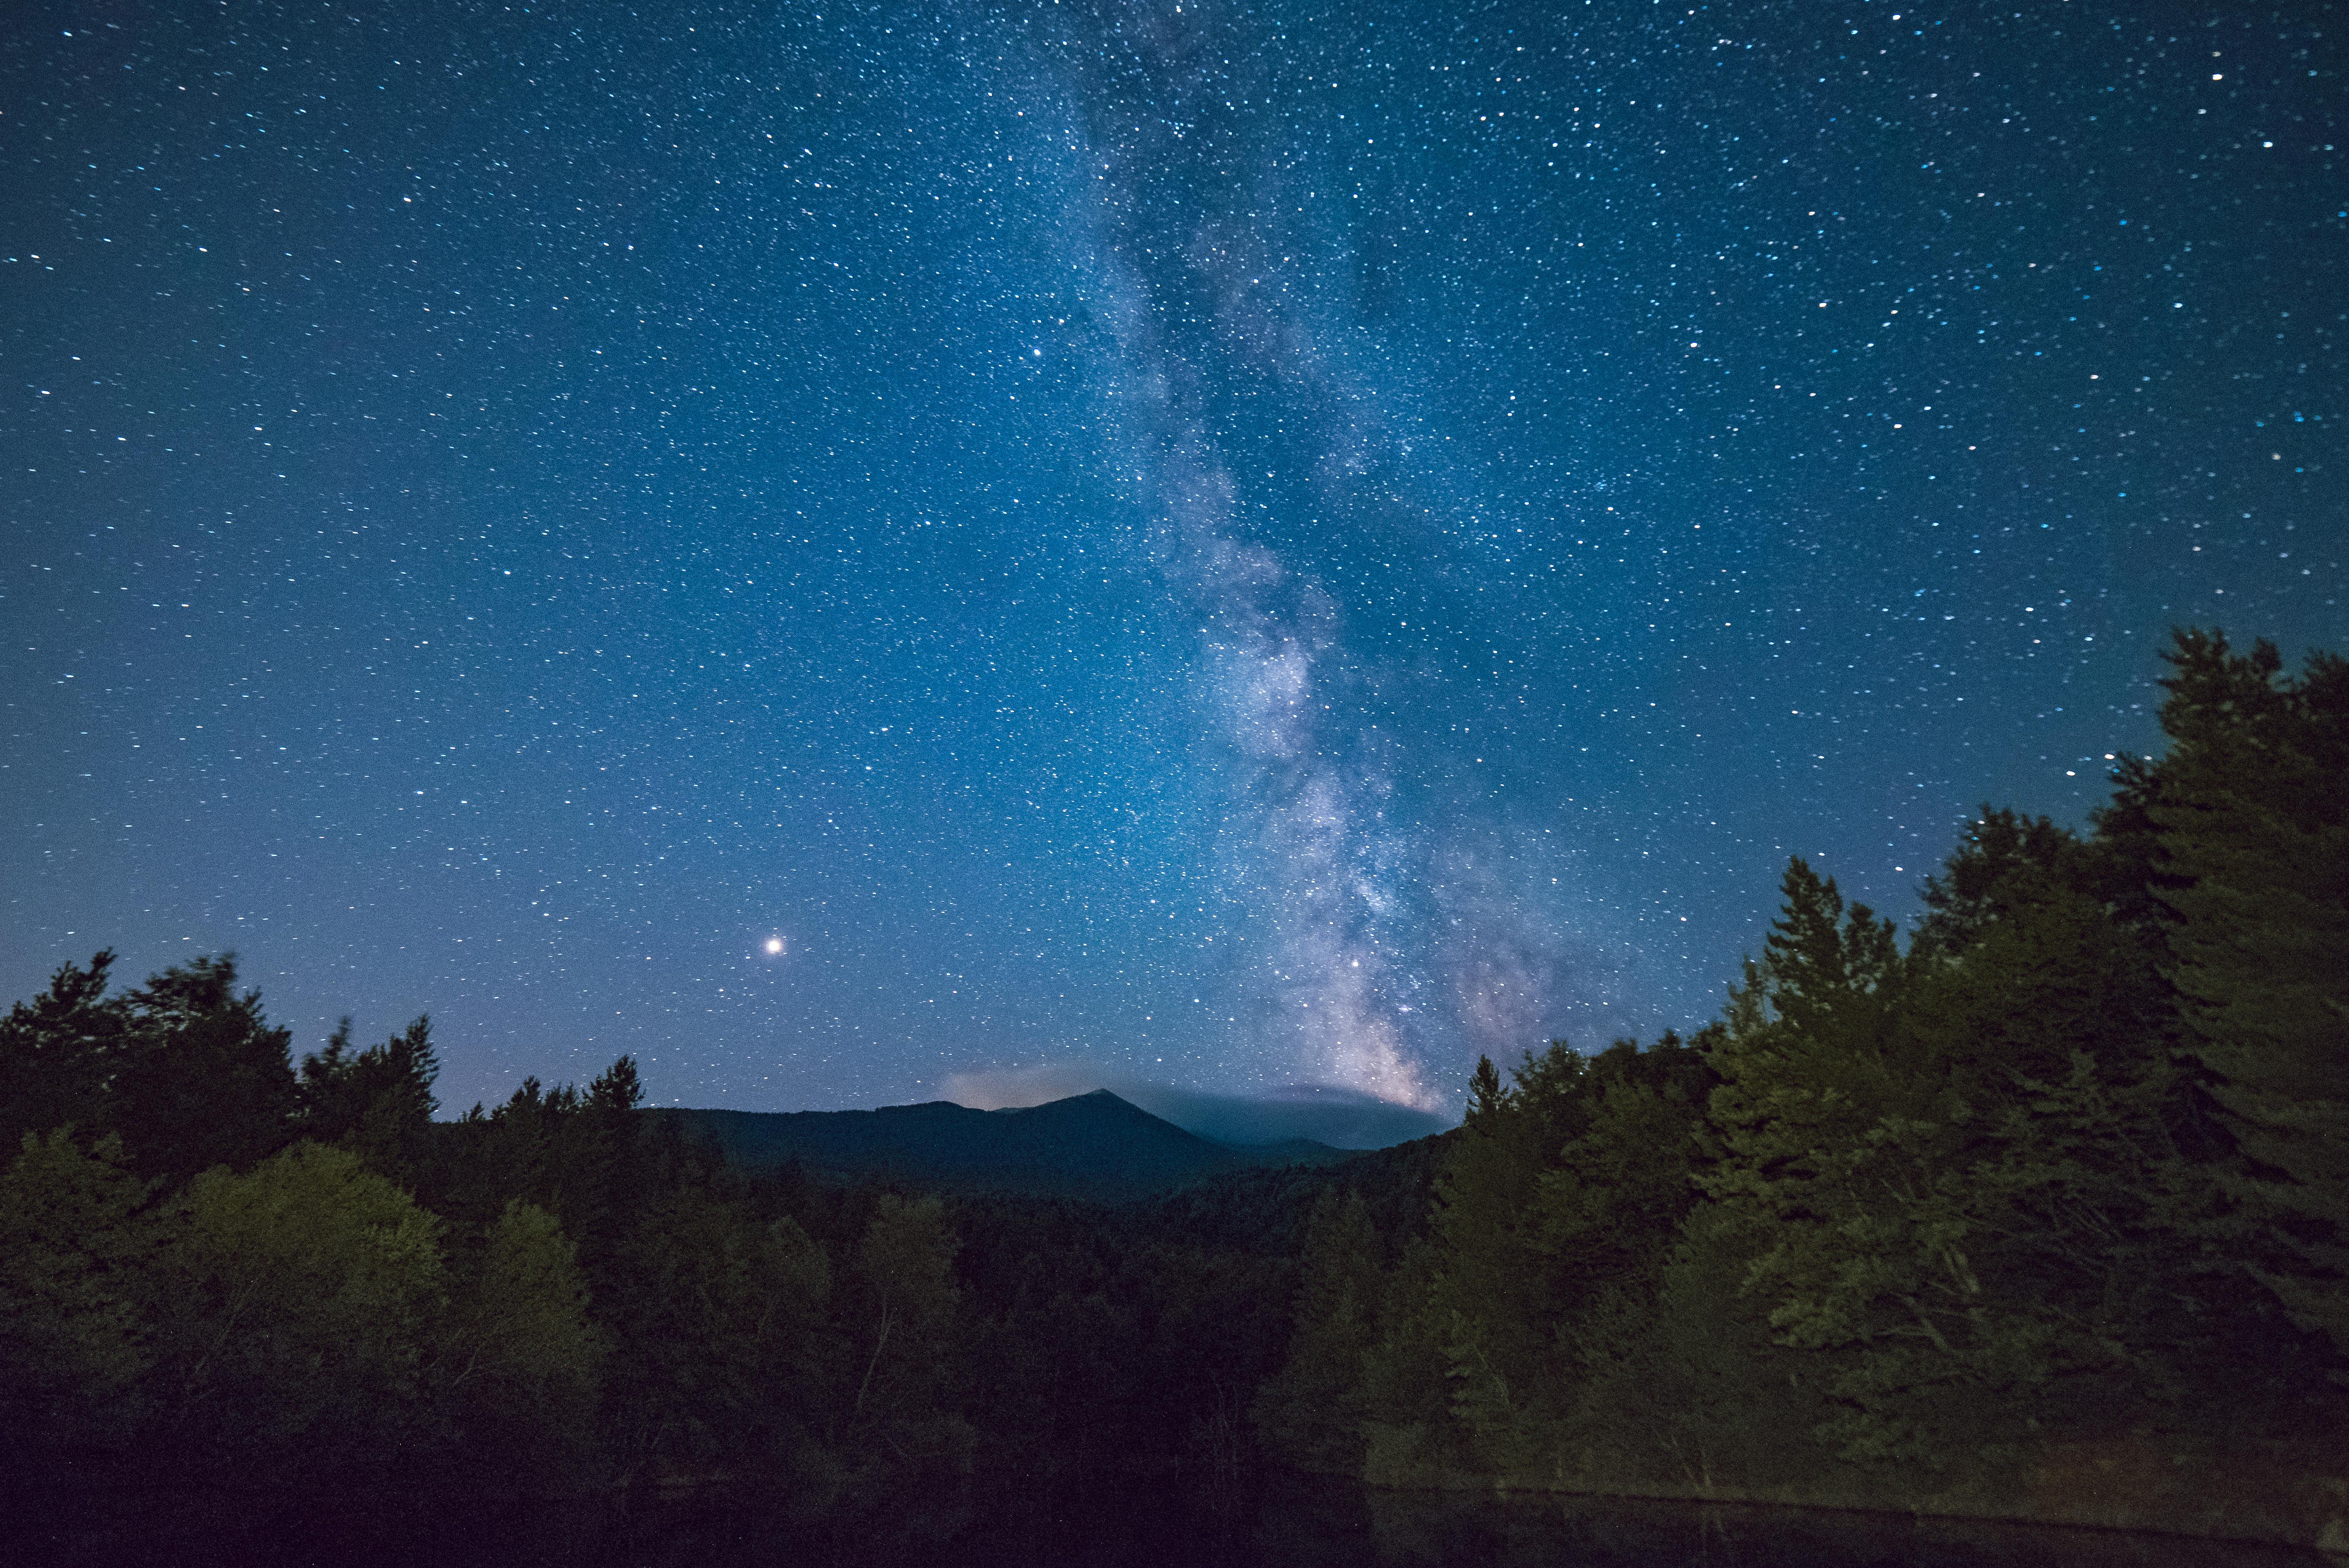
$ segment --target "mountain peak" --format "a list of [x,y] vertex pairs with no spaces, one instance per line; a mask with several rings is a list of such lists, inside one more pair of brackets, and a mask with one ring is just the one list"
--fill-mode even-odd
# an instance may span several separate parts
[[1041,1110],[1056,1106],[1073,1106],[1081,1104],[1093,1108],[1119,1107],[1154,1120],[1163,1120],[1105,1087],[1081,1094],[1042,1103],[1027,1109]]

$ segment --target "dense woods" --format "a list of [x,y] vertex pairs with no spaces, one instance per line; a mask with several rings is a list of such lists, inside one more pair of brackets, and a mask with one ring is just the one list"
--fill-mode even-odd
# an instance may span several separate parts
[[[855,1542],[952,1533],[980,1510],[1043,1511],[1103,1487],[1179,1476],[1229,1491],[1254,1446],[1246,1412],[1288,1338],[1295,1235],[1320,1171],[1251,1169],[1226,1185],[1116,1206],[1004,1193],[955,1196],[815,1181],[796,1168],[751,1176],[642,1109],[635,1067],[625,1057],[583,1089],[527,1082],[506,1103],[434,1121],[436,1059],[427,1020],[366,1049],[343,1032],[299,1062],[226,960],[202,960],[119,991],[107,954],[66,968],[0,1027],[0,1134],[19,1150],[0,1179],[0,1458],[8,1487],[89,1496],[158,1486],[554,1496],[633,1491],[754,1501],[799,1530]],[[1403,1170],[1424,1190],[1431,1157],[1417,1146],[1361,1161],[1361,1180]]]
[[2162,758],[2120,761],[2112,799],[2085,832],[1986,809],[1926,891],[1926,914],[1907,939],[1797,859],[1766,946],[1699,1033],[1583,1056],[1556,1043],[1503,1074],[1480,1063],[1458,1130],[1324,1170],[1253,1170],[1123,1205],[921,1192],[740,1171],[644,1112],[634,1065],[437,1122],[429,1025],[360,1049],[345,1031],[300,1061],[223,958],[116,989],[109,954],[66,968],[0,1026],[0,1457],[16,1484],[402,1485],[537,1495],[682,1486],[756,1496],[812,1531],[940,1537],[1008,1499],[1041,1511],[1078,1490],[1169,1477],[1209,1501],[1248,1485],[1255,1454],[1388,1486],[1516,1485],[1897,1504],[2308,1534],[2338,1513],[2349,1418],[2349,664],[2321,655],[2288,677],[2273,650],[2184,633],[2172,657]]
[[1716,1021],[1692,1038],[1581,1057],[1556,1044],[1502,1077],[1484,1063],[1431,1210],[1415,1226],[1379,1233],[1352,1204],[1324,1203],[1306,1238],[1292,1351],[1257,1406],[1268,1441],[1293,1460],[1406,1486],[1475,1480],[1922,1506],[2292,1532],[2335,1513],[2349,1428],[2349,664],[2322,655],[2287,679],[2274,650],[2187,633],[2172,655],[2159,760],[2124,759],[2088,833],[1986,809],[1925,892],[1926,913],[1909,941],[1798,859],[1785,872],[1783,911]]
[[298,1064],[226,962],[200,962],[114,994],[104,954],[65,970],[5,1023],[5,1133],[20,1150],[0,1182],[0,1457],[16,1486],[392,1486],[544,1496],[619,1488],[693,1489],[758,1499],[810,1530],[936,1537],[961,1526],[978,1500],[1006,1490],[1036,1504],[1108,1475],[1236,1475],[1248,1398],[1278,1362],[1288,1316],[1288,1248],[1304,1173],[1253,1171],[1244,1195],[1255,1234],[1238,1245],[1217,1238],[1219,1208],[1183,1198],[1117,1210],[1031,1197],[956,1198],[813,1182],[795,1170],[752,1180],[640,1111],[635,1069],[625,1058],[582,1091],[528,1083],[505,1104],[433,1122],[434,1053],[426,1022],[365,1050],[341,1036]]

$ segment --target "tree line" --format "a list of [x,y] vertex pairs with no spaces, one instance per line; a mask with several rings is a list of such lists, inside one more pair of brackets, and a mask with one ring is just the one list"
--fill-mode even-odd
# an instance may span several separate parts
[[1010,1195],[954,1197],[739,1170],[643,1109],[636,1067],[625,1057],[582,1089],[527,1080],[505,1103],[438,1121],[429,1021],[360,1049],[346,1026],[300,1062],[228,959],[198,959],[122,990],[102,952],[0,1020],[0,1138],[16,1151],[0,1183],[0,1486],[85,1498],[152,1487],[536,1497],[686,1491],[778,1514],[812,1542],[952,1535],[981,1511],[1048,1515],[1073,1499],[1173,1478],[1229,1491],[1254,1449],[1247,1407],[1284,1347],[1307,1173],[1261,1171],[1220,1200],[1191,1192],[1123,1209]]
[[1782,912],[1717,1019],[1694,1036],[1583,1057],[1555,1044],[1503,1077],[1484,1061],[1433,1202],[1406,1228],[1374,1224],[1359,1200],[1323,1199],[1306,1234],[1292,1351],[1255,1407],[1267,1439],[1294,1462],[1398,1485],[1488,1482],[1901,1503],[2191,1523],[2337,1515],[2349,1379],[2349,663],[2320,654],[2289,677],[2275,649],[2182,632],[2169,657],[2162,757],[2119,760],[2112,795],[2084,832],[1986,807],[1924,892],[1925,913],[1909,938],[1796,858],[1784,874]]
[[1964,1508],[2193,1525],[2247,1510],[2300,1530],[2349,1450],[2349,664],[2322,654],[2288,676],[2274,649],[2187,632],[2172,654],[2160,758],[2126,758],[2085,832],[1987,808],[1925,890],[1925,914],[1908,938],[1796,859],[1766,944],[1703,1030],[1584,1057],[1557,1043],[1503,1074],[1480,1061],[1462,1128],[1326,1170],[1257,1170],[1129,1205],[923,1192],[737,1170],[643,1111],[634,1063],[439,1121],[429,1021],[362,1049],[346,1027],[300,1061],[226,959],[200,959],[120,989],[102,952],[0,1022],[0,1463],[13,1484],[380,1485],[539,1496],[687,1487],[755,1497],[814,1532],[946,1536],[1009,1499],[1040,1511],[1120,1486],[1244,1493],[1258,1456],[1390,1486],[1517,1485]]

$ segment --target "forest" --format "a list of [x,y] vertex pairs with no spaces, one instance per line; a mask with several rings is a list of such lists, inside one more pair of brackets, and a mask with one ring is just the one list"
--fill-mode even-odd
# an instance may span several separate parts
[[1121,1204],[915,1189],[740,1170],[646,1112],[634,1064],[438,1120],[429,1023],[362,1048],[346,1029],[300,1061],[226,958],[202,959],[119,988],[109,953],[67,966],[0,1026],[0,1463],[16,1488],[336,1486],[548,1497],[639,1489],[756,1496],[813,1537],[947,1539],[986,1512],[1143,1482],[1213,1499],[1254,1486],[1265,1462],[1394,1488],[1519,1488],[1803,1501],[2158,1526],[2313,1542],[2349,1504],[2349,662],[2319,653],[2290,675],[2274,648],[2186,631],[2168,656],[2162,755],[2116,760],[2111,797],[2083,831],[1989,807],[1963,830],[1908,934],[1795,859],[1768,941],[1702,1030],[1586,1055],[1554,1041],[1503,1072],[1480,1061],[1458,1130],[1322,1169],[1249,1170]]

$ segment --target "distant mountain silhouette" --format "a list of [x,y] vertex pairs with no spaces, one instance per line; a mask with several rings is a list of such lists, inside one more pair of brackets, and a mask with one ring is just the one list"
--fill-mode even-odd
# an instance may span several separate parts
[[714,1143],[732,1161],[748,1169],[773,1169],[794,1160],[814,1171],[846,1177],[882,1177],[961,1191],[1012,1191],[1110,1199],[1143,1196],[1242,1168],[1332,1165],[1354,1156],[1305,1138],[1256,1145],[1226,1145],[1192,1134],[1103,1089],[1030,1108],[986,1111],[941,1101],[860,1111],[767,1113],[714,1109],[657,1109],[650,1114],[675,1122],[689,1141]]
[[1382,1099],[1347,1085],[1302,1082],[1262,1086],[1248,1094],[1222,1093],[1143,1079],[1117,1066],[1073,1058],[1014,1068],[969,1070],[949,1074],[940,1083],[941,1098],[978,1109],[1031,1107],[1104,1088],[1148,1112],[1209,1140],[1233,1146],[1261,1145],[1301,1138],[1341,1150],[1365,1150],[1387,1147],[1437,1133],[1457,1124],[1458,1116]]

